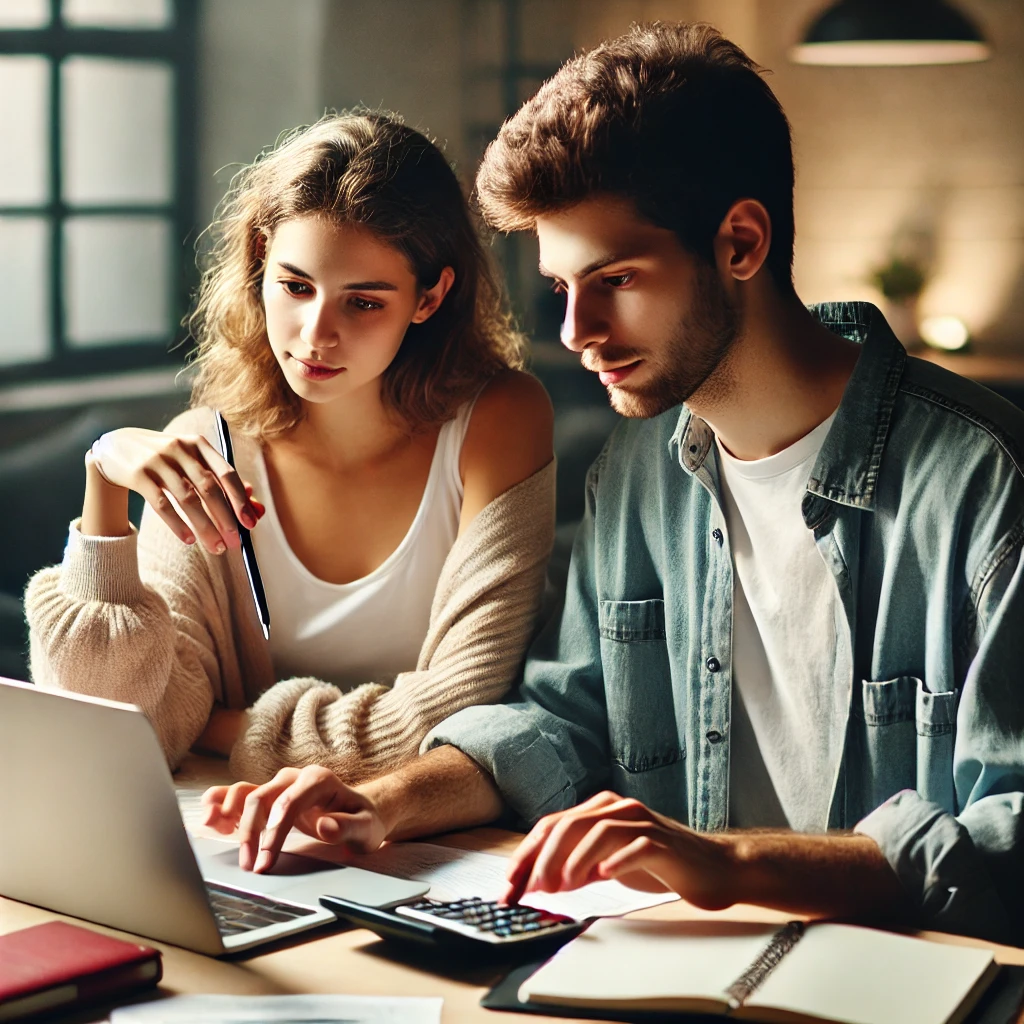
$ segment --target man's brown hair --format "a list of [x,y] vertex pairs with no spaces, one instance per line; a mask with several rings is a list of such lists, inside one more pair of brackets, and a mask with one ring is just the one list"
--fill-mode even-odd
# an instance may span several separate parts
[[676,233],[684,247],[704,259],[713,260],[713,239],[729,207],[740,198],[760,200],[771,217],[772,239],[766,263],[779,289],[792,291],[794,173],[789,122],[758,66],[739,48],[708,24],[654,24],[637,26],[566,63],[505,125],[486,151],[477,178],[478,199],[485,219],[500,230],[533,230],[537,216],[562,210],[594,194],[604,193],[631,199],[643,217]]

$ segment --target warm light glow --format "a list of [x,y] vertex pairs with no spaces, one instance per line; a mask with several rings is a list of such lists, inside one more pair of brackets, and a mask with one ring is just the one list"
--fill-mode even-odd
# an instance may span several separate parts
[[958,318],[949,315],[928,317],[921,322],[919,330],[921,338],[930,345],[943,350],[954,351],[963,348],[969,339],[968,327]]
[[790,59],[796,63],[823,66],[903,66],[969,63],[987,60],[992,53],[985,43],[973,41],[909,41],[871,40],[861,41],[804,43],[790,48]]

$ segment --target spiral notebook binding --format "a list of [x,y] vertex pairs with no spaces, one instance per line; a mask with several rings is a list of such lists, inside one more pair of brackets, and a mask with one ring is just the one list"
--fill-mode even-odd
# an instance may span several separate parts
[[740,1008],[745,1002],[764,982],[769,975],[804,934],[805,924],[801,921],[791,921],[773,935],[769,943],[742,975],[726,991],[729,1011]]

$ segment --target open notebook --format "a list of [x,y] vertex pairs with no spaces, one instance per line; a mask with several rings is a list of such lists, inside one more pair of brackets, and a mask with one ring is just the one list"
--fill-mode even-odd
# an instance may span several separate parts
[[615,1009],[683,1011],[726,1014],[741,1019],[772,1022],[832,1021],[853,1024],[956,1024],[966,1016],[999,971],[989,950],[937,943],[856,926],[823,923],[789,926],[719,922],[682,922],[604,919],[564,947],[521,986],[518,998],[538,1004]]

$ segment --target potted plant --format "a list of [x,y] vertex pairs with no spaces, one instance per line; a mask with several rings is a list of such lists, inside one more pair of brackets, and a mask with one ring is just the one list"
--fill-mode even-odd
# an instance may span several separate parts
[[926,279],[925,270],[919,262],[911,258],[892,255],[887,262],[875,268],[870,275],[870,280],[881,293],[885,300],[885,313],[890,326],[898,338],[909,348],[920,344],[918,329],[918,301]]

